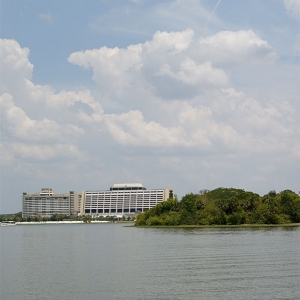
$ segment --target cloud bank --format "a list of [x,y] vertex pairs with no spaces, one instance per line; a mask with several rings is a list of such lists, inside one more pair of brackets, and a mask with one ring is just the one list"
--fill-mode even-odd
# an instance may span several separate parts
[[[263,63],[275,59],[276,55],[269,43],[261,39],[252,31],[222,32],[198,40],[193,38],[194,30],[188,29],[181,32],[156,32],[151,40],[141,44],[130,45],[126,48],[103,48],[71,53],[67,61],[85,68],[93,68],[93,78],[100,90],[99,99],[94,99],[90,91],[65,91],[55,92],[51,87],[35,85],[31,81],[33,66],[28,59],[29,49],[23,48],[14,40],[1,40],[2,63],[6,75],[2,90],[1,103],[4,125],[13,139],[26,144],[28,148],[32,143],[65,142],[76,147],[76,139],[86,132],[88,127],[92,127],[99,132],[99,137],[104,132],[117,143],[130,146],[169,147],[192,147],[218,150],[227,149],[231,151],[266,152],[274,148],[278,151],[286,151],[297,148],[293,141],[297,132],[295,111],[287,102],[283,103],[272,101],[264,105],[255,99],[248,98],[243,92],[235,90],[231,85],[227,69],[239,64]],[[117,102],[124,112],[119,114],[106,114],[101,104],[102,97]],[[45,114],[31,119],[26,112],[27,104],[39,106]],[[89,108],[89,112],[70,110],[77,103],[83,103]],[[126,111],[126,103],[135,102],[140,109]],[[283,138],[288,141],[284,147],[275,147]],[[144,112],[142,107],[146,101],[150,109]],[[47,155],[38,155],[46,160]],[[159,106],[159,112],[154,108]],[[47,113],[53,117],[47,117]]]
[[[32,81],[33,65],[29,59],[29,49],[21,46],[17,41],[5,39],[0,40],[1,62],[4,76],[2,81],[0,102],[2,130],[1,147],[2,166],[9,168],[18,165],[19,172],[35,173],[40,163],[52,165],[59,161],[73,165],[74,171],[88,177],[96,174],[105,181],[115,181],[113,173],[103,179],[110,168],[117,170],[119,178],[137,181],[136,177],[152,182],[156,182],[146,170],[155,164],[159,164],[165,170],[161,173],[171,178],[170,173],[178,171],[187,183],[196,173],[207,183],[214,178],[218,183],[231,184],[223,178],[235,170],[237,174],[244,168],[255,168],[244,179],[253,183],[266,182],[271,173],[278,172],[282,163],[292,164],[300,158],[299,139],[299,129],[296,109],[288,98],[255,98],[234,86],[231,73],[242,71],[246,66],[255,70],[275,64],[278,56],[270,43],[251,30],[225,31],[197,38],[192,28],[181,31],[157,31],[150,40],[120,48],[104,47],[71,53],[67,62],[92,71],[97,90],[79,89],[57,91],[49,85],[37,85]],[[251,167],[246,162],[248,157],[258,157]],[[296,4],[291,1],[284,1],[288,10]],[[137,175],[137,168],[134,164],[140,165],[143,170]],[[270,157],[265,162],[263,157]]]

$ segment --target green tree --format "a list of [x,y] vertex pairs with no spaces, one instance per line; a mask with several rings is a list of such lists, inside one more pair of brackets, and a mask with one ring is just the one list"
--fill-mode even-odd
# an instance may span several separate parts
[[136,223],[137,226],[179,225],[212,225],[216,224],[220,225],[229,224],[235,225],[247,223],[270,224],[276,224],[294,222],[300,222],[300,197],[296,193],[287,190],[277,194],[274,190],[261,197],[257,194],[239,189],[229,188],[218,188],[214,190],[202,192],[199,194],[188,194],[183,197],[179,203],[176,199],[170,199],[150,209],[142,214],[138,215]]
[[146,222],[147,218],[145,213],[142,213],[138,215],[137,214],[137,218],[135,224],[137,226],[146,226]]
[[191,193],[184,196],[180,202],[180,208],[187,211],[189,213],[195,213],[196,209],[196,195]]
[[164,225],[166,225],[175,226],[180,224],[180,216],[179,212],[173,211],[171,211],[167,213],[164,216],[163,221]]
[[83,222],[86,223],[91,223],[92,219],[93,218],[89,215],[85,215],[87,216],[83,216]]
[[146,225],[149,226],[156,226],[163,225],[163,223],[162,219],[158,216],[155,216],[148,218],[146,222]]
[[277,193],[273,190],[272,190],[262,198],[262,203],[263,203],[265,207],[264,218],[266,224],[276,224],[278,223],[278,219],[276,215],[278,211],[278,208],[276,198]]
[[222,224],[226,224],[226,218],[224,218],[225,215],[223,211],[212,201],[206,205],[204,209],[197,212],[197,223],[201,225],[205,225]]
[[288,215],[291,222],[296,222],[294,223],[300,222],[300,197],[295,193],[289,190],[284,191],[280,193],[280,198],[279,202],[283,213],[284,214]]
[[231,225],[237,225],[244,224],[246,219],[245,213],[241,213],[235,212],[230,215],[229,215],[227,219],[227,223]]

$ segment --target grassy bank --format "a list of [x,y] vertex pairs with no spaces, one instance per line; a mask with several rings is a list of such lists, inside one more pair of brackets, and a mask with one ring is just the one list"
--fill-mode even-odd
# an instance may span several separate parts
[[155,226],[135,226],[133,227],[146,228],[251,228],[270,227],[299,227],[300,225],[300,223],[290,223],[288,224],[251,224],[231,225],[185,225],[167,226],[163,225]]

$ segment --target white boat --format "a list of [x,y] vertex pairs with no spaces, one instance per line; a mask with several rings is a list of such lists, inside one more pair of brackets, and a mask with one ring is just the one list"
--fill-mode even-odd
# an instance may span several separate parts
[[1,224],[1,226],[11,226],[16,225],[16,222],[14,221],[2,221]]

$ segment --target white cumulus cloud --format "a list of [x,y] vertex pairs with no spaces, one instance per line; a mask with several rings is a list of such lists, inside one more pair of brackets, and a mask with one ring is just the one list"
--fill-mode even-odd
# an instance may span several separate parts
[[276,56],[275,52],[271,45],[266,41],[260,38],[251,30],[242,30],[238,31],[221,31],[214,35],[199,40],[199,54],[200,58],[209,60],[218,65],[227,65],[248,64],[254,62],[260,62],[264,60],[273,60]]
[[[1,147],[7,149],[3,154],[7,161],[12,161],[16,158],[25,158],[45,161],[67,157],[77,159],[82,152],[90,154],[90,159],[96,158],[93,154],[99,143],[104,150],[107,144],[129,148],[168,149],[185,149],[215,153],[242,153],[247,154],[280,153],[294,157],[298,156],[296,109],[287,100],[277,101],[271,98],[265,103],[248,96],[242,91],[238,91],[232,86],[227,67],[259,61],[262,65],[267,60],[273,60],[276,55],[274,50],[267,41],[261,39],[252,31],[225,31],[200,39],[195,39],[191,29],[179,32],[156,32],[152,40],[122,48],[109,48],[105,46],[101,48],[72,53],[67,61],[85,68],[92,68],[94,73],[93,77],[99,89],[96,97],[89,89],[55,91],[51,86],[35,85],[32,81],[33,66],[28,59],[29,50],[20,46],[15,40],[1,40],[0,46],[2,63],[6,71],[11,76],[6,78],[0,99],[3,141]],[[120,112],[108,112],[106,106],[113,101]]]

